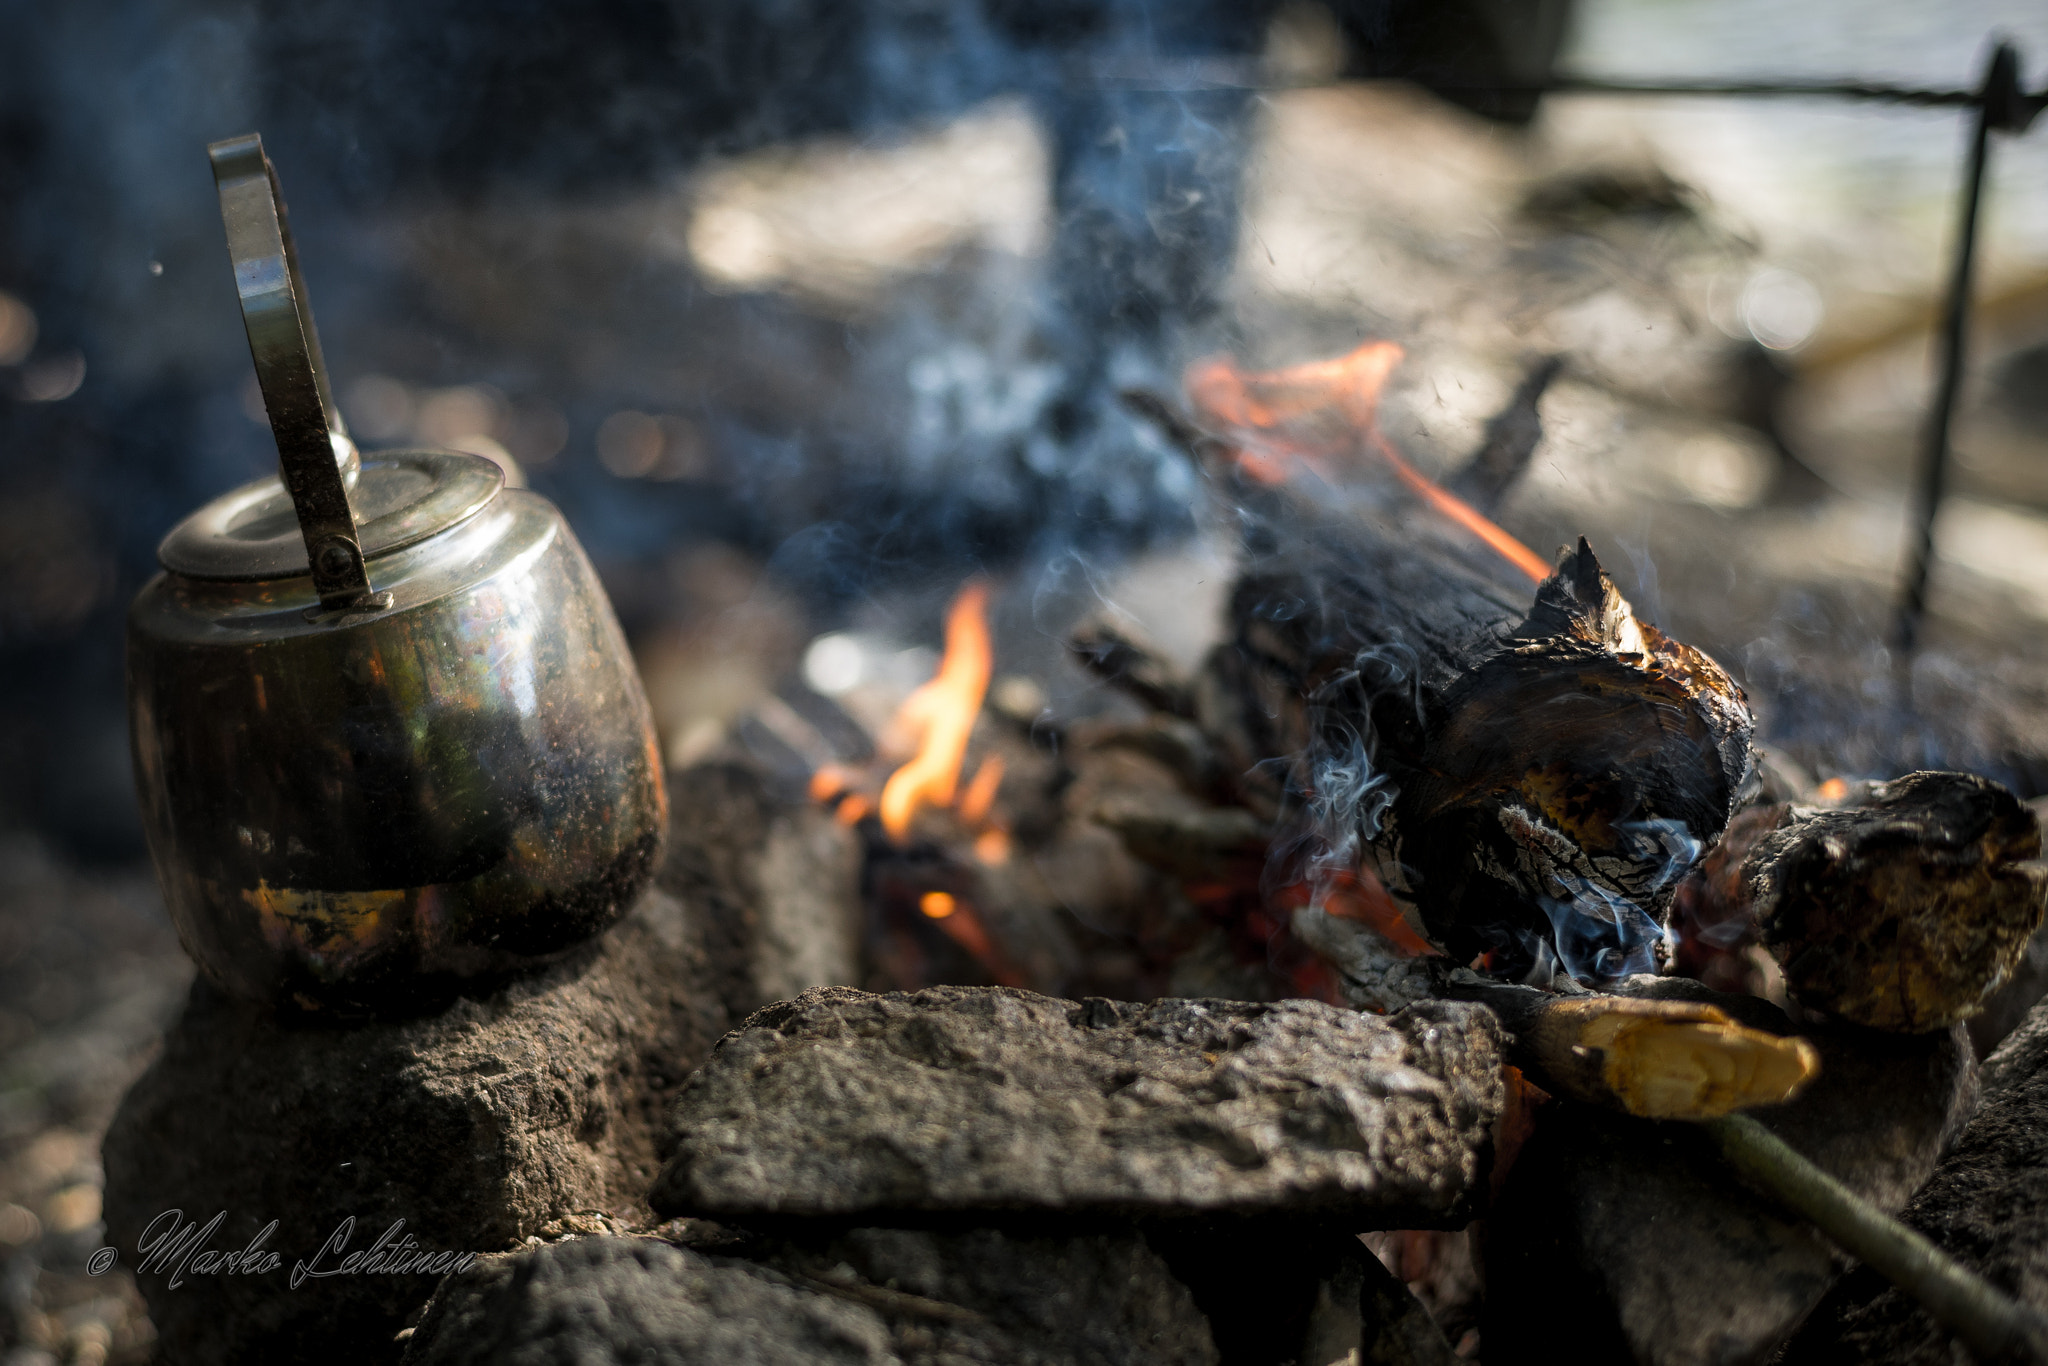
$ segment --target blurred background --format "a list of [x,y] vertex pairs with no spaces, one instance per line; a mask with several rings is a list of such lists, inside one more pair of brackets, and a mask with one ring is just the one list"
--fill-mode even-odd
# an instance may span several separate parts
[[1648,617],[1716,655],[1752,689],[1767,736],[1815,776],[1880,777],[1934,764],[1978,769],[2040,796],[2048,775],[2048,133],[1994,138],[1979,259],[1978,309],[1924,648],[1907,660],[1889,648],[1969,114],[1876,101],[1535,93],[1558,75],[1629,81],[1785,78],[1973,89],[1994,35],[2018,43],[2027,90],[2042,86],[2048,14],[2028,0],[1501,0],[1248,3],[1120,0],[418,0],[403,6],[267,0],[0,4],[0,1361],[98,1360],[145,1350],[131,1294],[66,1272],[97,1237],[97,1133],[184,985],[186,969],[158,909],[133,804],[122,699],[122,615],[179,517],[275,464],[237,308],[204,144],[257,129],[278,167],[341,408],[364,447],[442,444],[497,458],[559,504],[598,565],[640,660],[672,762],[713,753],[773,688],[906,690],[929,675],[945,602],[971,573],[996,581],[997,667],[1019,708],[1087,712],[1098,696],[1060,648],[1075,615],[1108,601],[1188,662],[1212,639],[1230,551],[1205,530],[1202,481],[1164,433],[1118,400],[1132,387],[1175,396],[1187,362],[1220,351],[1279,365],[1389,337],[1408,349],[1382,412],[1386,430],[1425,470],[1455,470],[1540,357],[1563,361],[1539,408],[1547,436],[1501,520],[1542,552],[1584,531]]

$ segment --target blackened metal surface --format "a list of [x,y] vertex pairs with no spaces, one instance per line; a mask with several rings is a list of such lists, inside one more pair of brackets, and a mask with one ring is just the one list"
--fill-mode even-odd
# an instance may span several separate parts
[[378,579],[396,600],[383,614],[307,619],[316,598],[306,577],[239,585],[160,575],[130,611],[131,736],[146,828],[171,912],[187,949],[215,982],[241,995],[359,1009],[404,1010],[432,1000],[439,985],[536,962],[584,940],[614,920],[654,868],[667,812],[650,712],[621,633],[586,558],[556,511],[538,496],[509,491],[451,532],[377,560]]

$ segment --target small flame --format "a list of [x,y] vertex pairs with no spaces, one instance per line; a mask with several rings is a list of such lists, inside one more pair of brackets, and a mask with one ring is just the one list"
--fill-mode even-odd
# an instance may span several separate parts
[[1842,777],[1832,777],[1820,784],[1817,788],[1815,794],[1820,801],[1832,805],[1845,801],[1849,794],[1849,785]]
[[919,903],[921,912],[927,917],[934,920],[943,920],[955,913],[957,906],[956,898],[946,891],[935,890],[924,893]]
[[1191,366],[1184,383],[1192,400],[1221,421],[1240,428],[1271,429],[1336,405],[1354,429],[1362,429],[1374,423],[1379,396],[1389,375],[1406,354],[1399,344],[1383,341],[1364,344],[1345,356],[1266,372],[1244,372],[1226,357],[1211,358]]
[[847,792],[852,785],[853,776],[847,769],[835,764],[827,764],[814,771],[809,782],[809,794],[812,800],[821,803],[827,803]]
[[1404,953],[1411,956],[1440,956],[1441,951],[1420,935],[1408,921],[1378,876],[1370,868],[1360,867],[1351,871],[1338,871],[1328,876],[1321,904],[1327,915],[1368,925]]
[[1283,426],[1308,426],[1306,420],[1334,411],[1344,424],[1337,443],[1354,451],[1368,443],[1403,482],[1429,503],[1538,583],[1549,576],[1550,566],[1510,534],[1416,470],[1379,431],[1376,423],[1377,405],[1387,379],[1405,353],[1398,344],[1383,341],[1364,344],[1343,357],[1263,372],[1245,372],[1226,357],[1209,358],[1190,367],[1183,382],[1191,400],[1211,418],[1239,431],[1238,466],[1247,476],[1269,484],[1285,480],[1290,461],[1319,468],[1315,439],[1305,433],[1292,439],[1279,433]]
[[980,826],[987,820],[1004,773],[1005,767],[1001,754],[992,754],[985,759],[961,797],[957,808],[961,821],[970,826]]
[[1007,863],[1011,850],[1010,835],[1000,827],[992,827],[979,833],[973,841],[973,851],[978,860],[986,865],[997,866]]
[[1441,513],[1474,534],[1491,549],[1539,584],[1552,573],[1550,566],[1520,541],[1466,503],[1444,490],[1412,467],[1393,447],[1377,429],[1372,429],[1370,438],[1375,448],[1388,462],[1398,476]]
[[953,801],[970,734],[981,707],[991,674],[992,654],[987,619],[988,588],[977,581],[963,588],[948,612],[944,654],[937,674],[908,698],[894,720],[898,727],[918,737],[916,755],[889,777],[880,797],[879,812],[883,828],[895,839],[907,837],[914,814],[924,805],[947,806]]

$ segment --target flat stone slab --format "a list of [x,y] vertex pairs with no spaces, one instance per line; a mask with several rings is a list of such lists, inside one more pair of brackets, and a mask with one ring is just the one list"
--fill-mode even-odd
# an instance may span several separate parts
[[651,1362],[683,1366],[1041,1366],[1214,1366],[1218,1359],[1206,1321],[1187,1290],[1135,1233],[1018,1239],[990,1229],[944,1234],[916,1230],[851,1229],[817,1250],[770,1249],[765,1262],[714,1254],[649,1238],[592,1238],[491,1258],[444,1283],[409,1344],[404,1366],[583,1366]]
[[1360,1227],[1415,1227],[1455,1220],[1481,1180],[1491,1124],[1503,1105],[1501,1033],[1492,1013],[1467,1003],[1427,1002],[1384,1018],[1308,1001],[1064,1001],[1010,988],[941,987],[886,996],[828,987],[764,1009],[722,1041],[682,1090],[671,1113],[673,1152],[649,1199],[658,1212],[737,1220],[765,1216],[846,1216],[884,1211],[1087,1211],[1130,1215],[1299,1214],[1351,1219]]

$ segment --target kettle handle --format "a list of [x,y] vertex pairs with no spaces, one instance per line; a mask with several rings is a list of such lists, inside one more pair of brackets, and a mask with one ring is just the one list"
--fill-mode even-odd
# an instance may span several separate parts
[[280,458],[282,474],[304,536],[314,585],[324,610],[372,611],[389,605],[390,595],[372,592],[347,491],[359,475],[360,459],[332,399],[275,172],[256,133],[211,143],[207,148],[219,197],[241,308],[256,372]]

